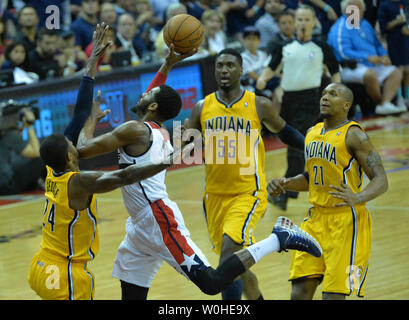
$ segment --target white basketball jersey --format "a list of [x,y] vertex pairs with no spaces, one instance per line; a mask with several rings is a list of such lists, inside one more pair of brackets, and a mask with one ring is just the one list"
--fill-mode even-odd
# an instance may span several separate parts
[[[131,217],[136,217],[140,211],[144,209],[152,203],[158,200],[167,198],[168,196],[165,183],[166,169],[149,178],[133,184],[121,187],[122,196],[124,204],[127,209],[128,213]],[[145,122],[144,124],[151,130],[151,144],[148,150],[143,154],[137,157],[128,155],[123,148],[118,149],[119,168],[122,168],[127,165],[149,162],[159,163],[167,155],[174,151],[169,139],[169,135],[166,130],[162,128],[157,124],[153,122]]]

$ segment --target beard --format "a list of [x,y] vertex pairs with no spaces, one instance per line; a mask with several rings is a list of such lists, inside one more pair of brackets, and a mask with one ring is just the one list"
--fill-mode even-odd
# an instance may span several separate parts
[[323,119],[321,120],[326,119],[327,119],[331,118],[331,114],[325,113],[326,114],[320,113],[319,118],[319,119]]
[[138,118],[140,118],[145,115],[149,105],[149,103],[145,102],[144,102],[141,100],[130,110],[137,114]]

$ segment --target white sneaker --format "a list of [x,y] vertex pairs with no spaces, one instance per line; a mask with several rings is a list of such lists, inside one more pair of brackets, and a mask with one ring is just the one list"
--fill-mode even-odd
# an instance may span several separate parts
[[380,115],[386,115],[400,113],[403,111],[398,107],[394,105],[390,102],[385,102],[381,105],[377,105],[375,109],[375,114]]

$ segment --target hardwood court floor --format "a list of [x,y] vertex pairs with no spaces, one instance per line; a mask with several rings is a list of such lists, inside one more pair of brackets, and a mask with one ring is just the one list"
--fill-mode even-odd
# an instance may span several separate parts
[[[382,156],[389,180],[389,189],[387,193],[368,204],[373,218],[373,236],[370,268],[367,278],[366,299],[409,299],[409,130],[407,122],[400,123],[396,117],[380,120],[373,120],[369,125],[373,127],[382,126],[383,129],[369,132],[370,137]],[[39,299],[29,288],[26,278],[32,256],[39,248],[41,237],[41,224],[44,205],[42,196],[22,202],[0,206],[0,300]],[[125,223],[127,215],[121,199],[120,190],[98,196],[100,247],[99,255],[89,265],[96,278],[96,299],[120,299],[120,288],[118,280],[111,277],[112,267],[117,248],[125,233]],[[192,238],[206,255],[213,266],[217,266],[218,257],[212,252],[202,211],[201,201],[205,169],[201,166],[167,172],[168,193],[171,199],[177,202],[183,214]],[[282,254],[277,253],[265,258],[251,269],[258,276],[259,284],[265,299],[288,299],[290,295],[290,284],[287,280],[291,256],[291,252]],[[176,300],[193,299],[201,300],[220,299],[220,295],[211,297],[205,295],[191,283],[165,263],[154,280],[148,298]],[[305,192],[296,200],[291,201],[285,213],[269,204],[266,214],[260,221],[255,232],[257,239],[262,239],[270,233],[277,217],[284,214],[298,224],[302,221],[305,211],[309,207],[307,195]],[[282,176],[285,170],[285,149],[268,152],[266,156],[266,170],[267,178]],[[320,286],[314,299],[321,299]],[[401,116],[406,121],[409,117]],[[354,296],[348,299],[359,299]]]

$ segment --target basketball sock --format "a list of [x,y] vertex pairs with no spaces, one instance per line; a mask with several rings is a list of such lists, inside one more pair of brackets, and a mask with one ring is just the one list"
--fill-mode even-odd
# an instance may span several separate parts
[[243,289],[243,284],[241,279],[234,281],[228,288],[221,293],[222,297],[222,300],[241,300]]
[[397,92],[397,95],[395,95],[399,98],[403,96],[402,91],[402,87],[400,87]]
[[256,263],[261,260],[261,259],[267,255],[280,250],[280,245],[278,237],[275,234],[271,234],[270,236],[265,239],[258,242],[246,248],[250,253],[254,259]]

